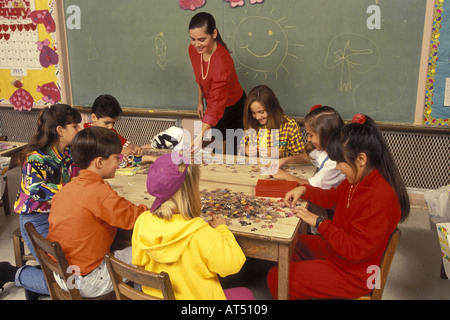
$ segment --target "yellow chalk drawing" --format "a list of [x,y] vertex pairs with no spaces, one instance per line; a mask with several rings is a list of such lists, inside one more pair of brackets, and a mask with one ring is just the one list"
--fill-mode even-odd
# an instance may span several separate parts
[[339,88],[342,93],[343,90],[348,91],[352,89],[352,69],[359,73],[366,73],[375,68],[379,61],[380,54],[378,46],[373,41],[366,37],[358,34],[350,33],[344,33],[335,37],[329,44],[325,60],[325,66],[330,69],[333,69],[340,66],[340,84]]
[[166,40],[163,32],[160,32],[160,33],[156,35],[155,40],[156,54],[158,58],[157,63],[161,70],[163,70],[166,68],[168,61],[166,57],[167,51]]
[[284,63],[287,57],[299,58],[291,52],[292,47],[304,47],[300,44],[291,44],[286,31],[293,28],[293,26],[283,24],[285,17],[277,19],[270,17],[274,12],[274,8],[270,11],[269,16],[265,16],[259,15],[260,10],[258,9],[257,13],[251,16],[247,16],[247,11],[242,19],[236,24],[233,20],[233,23],[236,27],[232,36],[232,51],[237,62],[243,67],[247,69],[247,75],[253,71],[255,73],[254,78],[261,74],[267,79],[268,74],[274,73],[276,79],[278,79],[280,67],[289,75],[289,71]]

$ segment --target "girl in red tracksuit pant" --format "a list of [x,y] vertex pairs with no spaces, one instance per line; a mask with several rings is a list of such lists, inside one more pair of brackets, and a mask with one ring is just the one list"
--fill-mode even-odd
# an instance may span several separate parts
[[[379,129],[370,117],[359,114],[354,117],[352,123],[343,127],[339,133],[330,138],[327,149],[329,158],[337,162],[336,168],[344,173],[347,178],[335,189],[325,190],[307,185],[301,186],[287,193],[285,203],[293,207],[300,197],[322,207],[331,208],[335,207],[335,213],[332,221],[316,215],[303,208],[296,211],[298,217],[309,225],[318,227],[319,235],[300,235],[295,252],[292,257],[290,269],[289,295],[290,299],[312,299],[355,298],[368,294],[374,287],[375,271],[380,262],[390,237],[399,222],[405,220],[409,213],[409,198],[401,177]],[[278,272],[277,268],[272,268],[267,276],[268,285],[272,295],[276,298],[278,280],[277,276]]]

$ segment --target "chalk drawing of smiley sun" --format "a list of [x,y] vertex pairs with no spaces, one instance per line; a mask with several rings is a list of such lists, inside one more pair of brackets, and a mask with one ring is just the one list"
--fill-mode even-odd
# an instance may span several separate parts
[[245,16],[236,27],[232,39],[232,50],[236,60],[241,66],[248,69],[246,75],[250,74],[253,70],[255,79],[258,75],[263,74],[266,80],[269,73],[274,73],[277,80],[278,78],[278,71],[282,68],[289,74],[288,70],[284,63],[288,56],[299,58],[289,51],[292,46],[303,47],[303,45],[297,44],[289,44],[289,40],[286,31],[293,26],[282,26],[283,18],[276,20],[271,18],[272,10],[268,17],[260,16]]

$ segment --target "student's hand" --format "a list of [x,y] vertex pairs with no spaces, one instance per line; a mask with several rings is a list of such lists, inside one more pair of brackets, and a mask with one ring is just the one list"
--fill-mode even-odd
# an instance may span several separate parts
[[210,226],[214,228],[215,228],[220,225],[225,224],[226,224],[226,219],[222,216],[214,215],[214,213],[211,217],[213,218],[209,221]]
[[268,167],[269,169],[268,171],[270,175],[276,175],[279,171],[282,164],[281,163],[281,159],[275,159],[277,160],[272,160]]
[[121,154],[126,155],[141,155],[143,154],[143,150],[140,146],[133,144],[129,144],[125,147],[123,147],[122,152]]
[[287,172],[281,169],[278,169],[276,172],[276,173],[270,175],[275,179],[280,180],[292,181],[296,180],[294,179],[296,178]]
[[127,147],[123,147],[122,150],[121,154],[124,155],[133,155],[132,149],[128,146]]
[[300,186],[286,193],[284,201],[286,205],[290,207],[294,207],[297,202],[301,196],[305,193],[306,189],[305,187],[301,186]]
[[142,147],[138,145],[133,144],[131,145],[130,146],[130,147],[133,153],[133,155],[143,155],[143,151]]
[[259,156],[259,157],[264,158],[271,158],[271,154],[272,148],[260,147],[258,148]]
[[295,215],[303,221],[311,226],[315,226],[316,220],[318,216],[319,215],[314,214],[303,207],[301,207],[296,210],[295,211]]
[[[281,159],[276,159],[271,161],[267,168],[267,174],[271,175],[275,178],[281,180],[288,180],[282,177],[286,174],[287,174],[285,171],[280,169],[280,167],[284,164],[284,160],[285,158]],[[279,177],[275,177],[278,173],[279,175]]]

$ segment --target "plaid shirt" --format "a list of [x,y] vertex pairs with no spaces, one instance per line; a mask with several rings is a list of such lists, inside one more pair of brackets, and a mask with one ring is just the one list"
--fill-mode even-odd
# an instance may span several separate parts
[[286,121],[281,125],[279,130],[271,130],[264,127],[260,128],[257,133],[254,129],[246,130],[245,135],[241,143],[241,148],[245,148],[245,146],[264,148],[269,148],[273,147],[279,149],[281,157],[287,157],[302,153],[304,149],[303,141],[302,140],[300,127],[296,121],[290,117],[286,117]]

